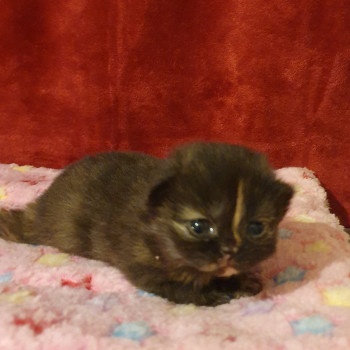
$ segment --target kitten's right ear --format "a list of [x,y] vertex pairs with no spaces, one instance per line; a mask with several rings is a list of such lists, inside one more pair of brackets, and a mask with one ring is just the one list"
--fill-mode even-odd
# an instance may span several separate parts
[[172,182],[173,184],[174,178],[170,177],[166,179],[154,186],[151,191],[148,198],[148,203],[149,207],[153,208],[157,208],[158,207],[168,198],[171,186]]
[[175,172],[171,164],[167,163],[162,169],[159,177],[156,181],[151,190],[148,197],[148,206],[151,208],[156,208],[160,206],[168,197],[173,184],[175,180]]

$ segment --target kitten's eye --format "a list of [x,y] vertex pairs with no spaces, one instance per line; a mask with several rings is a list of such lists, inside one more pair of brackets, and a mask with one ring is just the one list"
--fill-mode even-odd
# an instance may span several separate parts
[[253,221],[248,224],[246,232],[250,237],[255,238],[260,237],[261,235],[264,231],[264,226],[261,222],[257,221]]
[[190,227],[191,233],[198,237],[205,238],[210,238],[214,233],[214,229],[209,221],[205,219],[196,219],[198,220],[194,220],[190,221]]

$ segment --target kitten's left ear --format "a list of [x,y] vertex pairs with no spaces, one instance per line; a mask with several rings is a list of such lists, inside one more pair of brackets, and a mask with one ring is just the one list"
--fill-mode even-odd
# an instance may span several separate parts
[[291,185],[288,184],[279,180],[276,181],[276,186],[274,194],[275,200],[275,202],[281,213],[282,218],[288,209],[291,200],[294,194],[294,190]]
[[293,196],[295,191],[294,190],[292,186],[284,182],[280,181],[278,181],[280,185],[280,192],[279,190],[280,197],[283,201],[284,200],[289,203]]

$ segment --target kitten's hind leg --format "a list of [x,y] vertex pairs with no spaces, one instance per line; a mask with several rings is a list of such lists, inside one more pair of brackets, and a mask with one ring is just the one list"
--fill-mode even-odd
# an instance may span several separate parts
[[36,203],[31,203],[24,209],[18,209],[8,210],[0,209],[0,238],[13,242],[26,243],[36,244],[38,240],[38,235],[34,228],[35,211],[36,207]]
[[22,242],[23,240],[22,230],[23,214],[23,210],[10,210],[0,209],[0,238],[8,241],[17,242]]

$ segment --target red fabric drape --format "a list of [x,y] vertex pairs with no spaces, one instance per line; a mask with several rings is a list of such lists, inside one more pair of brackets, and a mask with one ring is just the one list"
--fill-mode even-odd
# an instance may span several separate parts
[[278,0],[274,1],[258,0],[103,0],[2,0],[0,6],[0,162],[52,167],[62,167],[86,154],[113,149],[133,149],[163,156],[174,145],[193,140],[213,140],[240,143],[268,153],[274,167],[305,166],[313,170],[329,191],[332,208],[349,225],[347,213],[350,209],[350,149],[349,145],[350,121],[350,6],[349,0]]

